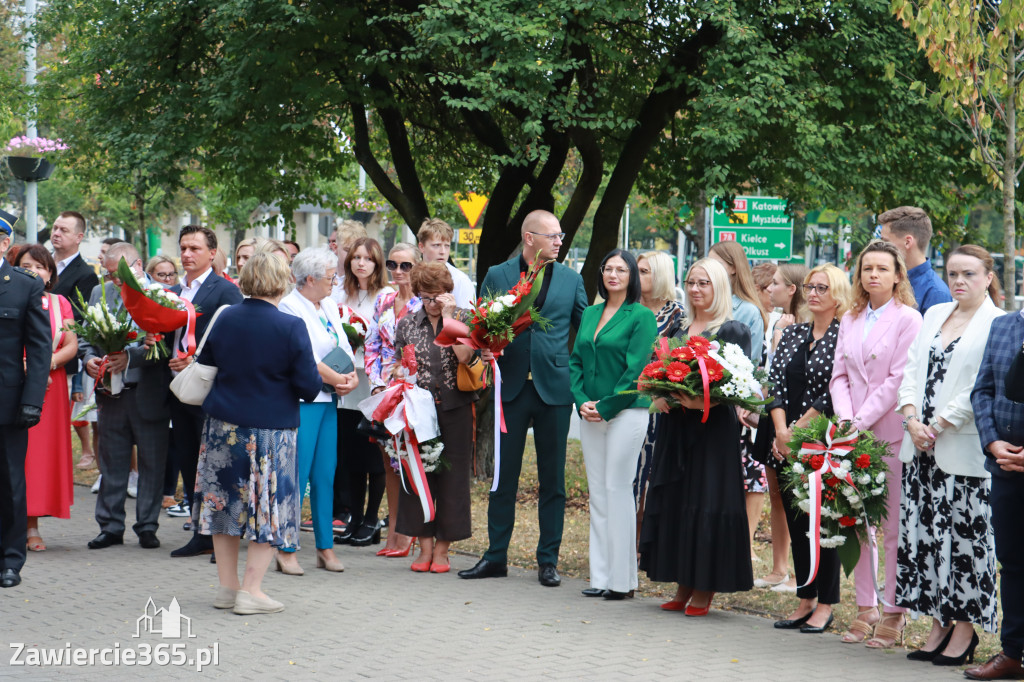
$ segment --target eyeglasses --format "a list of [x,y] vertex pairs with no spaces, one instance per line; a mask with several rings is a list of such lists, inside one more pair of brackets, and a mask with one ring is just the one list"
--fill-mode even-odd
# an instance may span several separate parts
[[621,276],[629,274],[629,270],[625,268],[620,268],[604,267],[600,269],[603,274],[616,274]]
[[176,277],[177,273],[173,271],[171,272],[153,272],[151,276],[161,279],[172,279]]
[[708,289],[711,285],[711,281],[705,279],[699,280],[689,279],[684,281],[684,283],[687,288],[691,288],[695,287],[699,289]]
[[553,241],[562,241],[566,237],[566,233],[562,232],[556,233],[542,233],[527,231],[527,233],[537,236],[547,237]]
[[400,270],[405,273],[409,272],[415,265],[411,262],[406,262],[398,263],[392,260],[386,260],[385,265],[387,270],[393,272],[397,270]]
[[317,279],[324,279],[322,280],[330,279],[332,285],[338,284],[340,280],[337,274],[335,273],[329,278],[325,276]]
[[424,303],[432,303],[430,304],[438,303],[440,296],[434,297],[429,297],[420,295],[420,300]]
[[824,295],[829,291],[829,285],[821,284],[803,284],[802,288],[806,294],[810,294],[812,291],[817,293],[820,297]]

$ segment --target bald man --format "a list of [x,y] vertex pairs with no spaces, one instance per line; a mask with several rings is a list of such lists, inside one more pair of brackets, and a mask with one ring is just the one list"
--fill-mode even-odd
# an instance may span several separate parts
[[[569,331],[578,328],[582,313],[588,302],[582,278],[574,270],[559,263],[551,263],[546,269],[540,292],[535,305],[552,324],[547,331],[532,325],[505,349],[499,363],[502,376],[502,400],[507,432],[501,435],[501,451],[498,489],[490,493],[488,513],[489,549],[474,568],[458,572],[465,579],[507,576],[507,550],[514,528],[516,500],[527,431],[533,425],[536,440],[539,492],[538,512],[540,535],[536,553],[539,583],[552,587],[560,585],[557,564],[564,522],[566,442],[573,403],[569,374]],[[547,211],[533,211],[525,218],[522,228],[523,253],[489,269],[481,287],[484,296],[506,293],[537,258],[546,261],[556,259],[564,236],[557,218]]]

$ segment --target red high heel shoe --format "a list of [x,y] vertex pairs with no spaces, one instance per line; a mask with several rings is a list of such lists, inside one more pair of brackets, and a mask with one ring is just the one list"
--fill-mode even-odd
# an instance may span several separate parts
[[420,563],[413,563],[410,568],[414,572],[429,572],[431,569],[432,561],[429,559],[425,561]]
[[388,548],[382,548],[376,552],[376,556],[389,556],[389,552],[396,551]]
[[676,612],[681,611],[685,611],[687,607],[687,602],[683,601],[677,601],[673,600],[661,604],[660,608],[663,610]]
[[384,556],[391,558],[398,558],[407,557],[415,544],[415,540],[411,539],[409,543],[404,549],[390,549],[385,552]]
[[700,617],[708,615],[713,598],[715,593],[713,591],[709,596],[707,604],[703,607],[695,607],[691,605],[688,605],[685,610],[684,615],[692,617]]

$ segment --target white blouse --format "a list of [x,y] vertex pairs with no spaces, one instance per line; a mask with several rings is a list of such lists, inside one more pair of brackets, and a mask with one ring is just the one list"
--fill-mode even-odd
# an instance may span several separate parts
[[[349,298],[343,287],[333,291],[331,297],[339,306],[344,305],[348,306],[366,322],[367,334],[374,318],[376,297],[382,294],[391,293],[395,290],[391,286],[386,286],[373,294],[359,290],[355,296]],[[355,363],[359,384],[356,389],[339,401],[339,408],[356,409],[359,402],[370,396],[371,389],[366,373],[364,363],[364,350],[361,346],[355,353]]]
[[[344,348],[355,364],[355,359],[346,335],[342,327],[337,305],[328,297],[322,300],[319,309],[310,301],[301,294],[299,290],[295,289],[281,300],[278,310],[303,319],[310,337],[314,359],[318,363],[336,347]],[[322,391],[313,402],[330,402],[333,394]]]

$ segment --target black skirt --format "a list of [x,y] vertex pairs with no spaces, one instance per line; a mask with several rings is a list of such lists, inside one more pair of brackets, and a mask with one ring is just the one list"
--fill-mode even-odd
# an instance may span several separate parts
[[640,543],[640,567],[653,581],[678,583],[699,590],[719,592],[735,592],[752,589],[753,581],[739,442],[740,426],[735,410],[727,405],[711,408],[707,423],[702,424],[700,410],[674,410],[660,419]]

